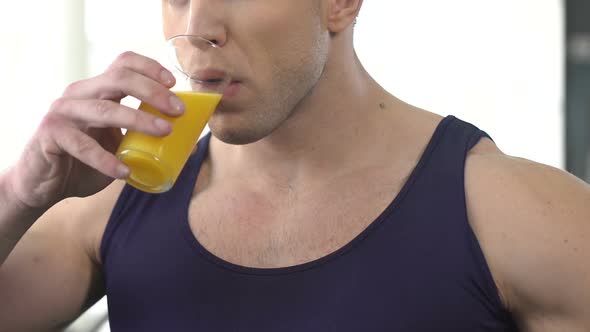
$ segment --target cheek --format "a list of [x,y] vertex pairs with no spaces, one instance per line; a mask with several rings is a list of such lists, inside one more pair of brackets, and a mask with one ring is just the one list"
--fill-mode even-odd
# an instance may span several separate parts
[[240,46],[245,52],[245,58],[248,62],[248,67],[252,70],[251,74],[257,81],[271,84],[288,72],[305,71],[307,66],[317,58],[318,46],[321,36],[319,18],[315,19],[310,13],[305,16],[297,16],[289,11],[275,9],[269,13],[248,17],[248,22],[242,22],[242,28],[236,37]]

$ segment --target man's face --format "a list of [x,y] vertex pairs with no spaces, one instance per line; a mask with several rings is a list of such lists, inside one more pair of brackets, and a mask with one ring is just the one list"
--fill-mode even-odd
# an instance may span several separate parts
[[329,35],[321,16],[321,0],[162,0],[164,31],[166,38],[181,34],[193,34],[216,40],[221,47],[223,55],[232,63],[234,79],[240,81],[238,93],[231,97],[224,98],[217,111],[210,120],[209,125],[214,135],[222,141],[232,144],[248,144],[263,138],[281,125],[291,114],[296,106],[313,88],[320,78],[327,60]]

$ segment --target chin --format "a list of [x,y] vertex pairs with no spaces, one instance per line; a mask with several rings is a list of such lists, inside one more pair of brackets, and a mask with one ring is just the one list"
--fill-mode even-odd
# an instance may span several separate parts
[[236,132],[226,131],[218,132],[211,130],[213,136],[214,136],[221,141],[227,144],[236,145],[245,145],[257,142],[260,138],[253,137],[250,135],[246,135],[241,132]]
[[266,112],[258,110],[258,112],[252,112],[253,108],[232,109],[227,107],[222,107],[215,111],[210,119],[208,124],[213,136],[226,144],[239,145],[245,145],[254,143],[269,136],[287,120],[288,114],[277,112],[278,109],[272,110],[275,112]]
[[257,142],[267,136],[268,134],[264,133],[248,128],[224,126],[217,126],[210,123],[209,127],[213,136],[214,136],[221,141],[227,144],[238,145],[245,145]]

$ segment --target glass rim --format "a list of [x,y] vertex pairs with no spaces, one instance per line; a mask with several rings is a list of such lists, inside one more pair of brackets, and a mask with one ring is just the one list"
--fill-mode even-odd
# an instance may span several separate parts
[[172,43],[174,40],[182,38],[192,38],[200,40],[205,42],[214,48],[220,48],[220,46],[214,42],[209,39],[206,38],[198,35],[184,34],[178,34],[180,35],[175,35],[165,40],[166,43]]

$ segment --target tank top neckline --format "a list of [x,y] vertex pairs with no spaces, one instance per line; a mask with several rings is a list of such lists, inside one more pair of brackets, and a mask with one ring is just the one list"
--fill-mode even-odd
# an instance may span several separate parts
[[[282,275],[300,272],[322,266],[348,253],[363,241],[381,225],[387,220],[391,220],[390,216],[398,209],[405,198],[424,169],[449,124],[456,118],[449,114],[439,122],[417,163],[398,193],[379,215],[375,220],[368,224],[366,228],[344,245],[328,254],[313,260],[292,266],[268,268],[251,267],[237,264],[224,260],[211,252],[201,244],[192,231],[189,221],[189,204],[193,193],[189,190],[188,199],[184,200],[182,207],[186,212],[180,222],[182,234],[191,250],[201,258],[205,259],[210,263],[227,270],[242,274],[265,276]],[[190,177],[182,182],[192,190],[195,185],[201,166],[207,155],[211,133],[207,133],[199,144],[198,150],[188,164]]]

